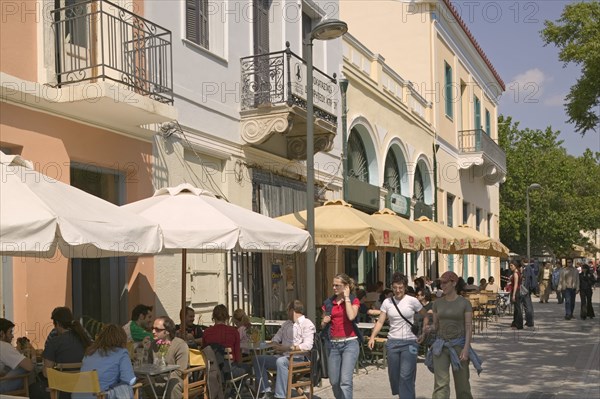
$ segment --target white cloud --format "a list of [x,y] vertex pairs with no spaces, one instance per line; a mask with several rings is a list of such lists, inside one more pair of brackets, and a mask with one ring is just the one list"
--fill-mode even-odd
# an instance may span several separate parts
[[507,86],[506,94],[508,94],[509,101],[521,104],[538,104],[542,102],[542,98],[545,86],[554,79],[538,68],[533,68],[515,76]]
[[556,95],[550,96],[546,98],[542,103],[546,106],[552,107],[563,106],[565,101],[565,95],[563,94],[558,94]]

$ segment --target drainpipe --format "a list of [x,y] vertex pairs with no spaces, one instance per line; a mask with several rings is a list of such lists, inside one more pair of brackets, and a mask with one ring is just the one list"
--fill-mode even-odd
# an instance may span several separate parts
[[342,154],[341,158],[342,164],[343,191],[342,195],[343,195],[342,199],[347,202],[348,198],[348,176],[347,135],[347,106],[346,95],[349,83],[349,81],[345,77],[339,78],[339,83],[341,91],[341,103],[342,141]]

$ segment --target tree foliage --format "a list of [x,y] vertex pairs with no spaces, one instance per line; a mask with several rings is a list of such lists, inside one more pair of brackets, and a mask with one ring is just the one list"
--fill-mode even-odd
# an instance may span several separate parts
[[513,122],[511,118],[499,116],[499,143],[506,153],[508,172],[506,182],[500,186],[500,239],[514,252],[526,255],[526,188],[534,183],[541,184],[542,190],[529,190],[530,208],[530,221],[531,255],[540,254],[542,250],[547,250],[557,255],[569,255],[572,244],[585,245],[580,232],[600,228],[600,153],[593,153],[588,149],[580,158],[568,155],[558,139],[559,131],[553,131],[550,126],[544,130],[519,129],[519,122]]
[[570,118],[568,122],[575,124],[575,130],[583,135],[590,130],[594,130],[599,123],[600,113],[600,2],[595,1],[570,4],[566,5],[560,18],[555,22],[545,20],[545,28],[541,31],[541,35],[546,44],[552,43],[560,49],[559,59],[566,64],[574,63],[580,66],[582,73],[578,80],[571,88],[566,98],[566,110]]

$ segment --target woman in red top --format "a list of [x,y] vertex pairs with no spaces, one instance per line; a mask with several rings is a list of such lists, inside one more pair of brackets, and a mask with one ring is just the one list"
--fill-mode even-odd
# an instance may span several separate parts
[[509,266],[512,273],[509,282],[510,286],[512,287],[510,295],[511,301],[513,305],[513,321],[510,328],[519,329],[523,329],[523,317],[520,296],[521,275],[518,268],[512,262]]
[[355,281],[343,273],[335,276],[333,280],[333,287],[334,295],[326,300],[322,308],[323,312],[322,328],[329,328],[328,334],[330,342],[328,361],[328,372],[335,399],[352,399],[353,391],[353,372],[360,350],[360,343],[355,330],[357,328],[354,321],[357,317],[360,301],[350,293],[355,289]]

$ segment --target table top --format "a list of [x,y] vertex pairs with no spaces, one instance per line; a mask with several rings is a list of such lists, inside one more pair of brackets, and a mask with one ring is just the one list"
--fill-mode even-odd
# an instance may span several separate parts
[[[269,326],[282,326],[285,322],[287,320],[265,320],[264,323],[264,325]],[[263,324],[259,322],[251,322],[252,325],[259,326]]]
[[140,366],[135,366],[133,369],[135,374],[143,374],[152,376],[167,373],[178,369],[181,367],[178,365],[172,365],[160,366],[152,364],[144,364]]
[[240,343],[240,348],[246,350],[264,350],[273,347],[273,343],[267,342],[252,343],[250,342],[242,342],[244,343]]

